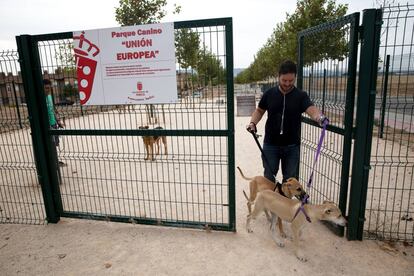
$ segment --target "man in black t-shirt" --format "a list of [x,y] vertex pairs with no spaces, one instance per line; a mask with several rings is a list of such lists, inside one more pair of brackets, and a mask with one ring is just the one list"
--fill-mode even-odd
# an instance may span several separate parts
[[294,177],[298,178],[297,171],[299,160],[301,114],[305,112],[315,121],[322,125],[327,118],[321,112],[312,102],[306,92],[300,90],[294,86],[297,70],[295,62],[287,60],[282,63],[279,69],[279,78],[278,86],[271,88],[264,93],[256,109],[253,113],[249,124],[246,129],[250,132],[257,132],[256,126],[259,122],[266,111],[268,112],[268,117],[265,126],[265,134],[263,146],[263,151],[270,164],[268,166],[262,154],[262,160],[264,168],[264,176],[273,182],[278,171],[280,162],[282,167],[283,183],[290,177]]

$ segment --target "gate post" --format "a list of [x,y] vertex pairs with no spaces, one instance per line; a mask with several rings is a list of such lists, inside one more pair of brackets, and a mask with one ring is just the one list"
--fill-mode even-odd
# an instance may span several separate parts
[[376,85],[378,66],[378,61],[380,38],[380,33],[382,22],[382,11],[379,9],[368,9],[363,11],[359,73],[355,139],[352,169],[352,175],[350,193],[348,219],[348,227],[347,236],[348,240],[362,240],[365,217],[365,212],[370,165],[371,150],[374,115],[376,91]]
[[227,120],[228,130],[228,159],[229,195],[229,216],[230,230],[236,233],[236,213],[235,206],[236,208],[235,197],[235,156],[234,149],[235,151],[234,130],[234,96],[233,63],[233,29],[232,18],[227,19],[225,24],[226,28],[226,59],[227,81],[226,79],[227,87],[226,85],[227,93],[227,108],[228,116]]
[[55,198],[60,198],[57,175],[57,164],[51,160],[55,160],[51,148],[51,141],[48,137],[47,132],[49,128],[46,112],[44,112],[46,103],[44,95],[40,92],[43,86],[42,77],[40,70],[39,58],[34,56],[38,54],[37,42],[34,42],[32,37],[28,35],[22,35],[16,37],[24,89],[27,102],[33,147],[34,156],[39,183],[41,186],[47,219],[51,223],[57,223],[60,219],[59,209],[61,210],[61,202]]

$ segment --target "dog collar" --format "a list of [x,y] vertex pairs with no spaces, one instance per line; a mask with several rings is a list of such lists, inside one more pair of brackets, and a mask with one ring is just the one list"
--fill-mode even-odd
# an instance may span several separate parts
[[282,188],[282,184],[278,182],[276,182],[276,185],[274,189],[275,192],[277,188],[278,191],[281,195],[286,197],[286,196],[283,191]]
[[306,220],[310,223],[311,223],[311,219],[310,218],[307,214],[304,208],[304,205],[308,203],[307,202],[309,196],[305,196],[301,203],[300,207],[297,210],[292,220],[293,221],[301,210],[305,216]]

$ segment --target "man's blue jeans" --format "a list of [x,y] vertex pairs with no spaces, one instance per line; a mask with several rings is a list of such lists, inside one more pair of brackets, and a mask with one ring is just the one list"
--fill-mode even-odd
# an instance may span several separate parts
[[299,153],[300,145],[276,146],[269,144],[264,143],[263,147],[263,151],[269,163],[269,166],[266,162],[262,153],[262,160],[264,168],[264,176],[271,181],[275,183],[275,177],[278,172],[280,163],[281,163],[283,178],[284,183],[288,178],[293,177],[298,177],[297,173],[298,169],[299,159]]

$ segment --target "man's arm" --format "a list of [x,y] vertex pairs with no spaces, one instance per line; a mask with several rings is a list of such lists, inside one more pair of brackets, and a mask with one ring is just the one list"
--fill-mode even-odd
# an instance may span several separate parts
[[260,108],[258,106],[255,111],[252,114],[250,122],[253,122],[255,124],[259,123],[259,122],[263,116],[265,112],[266,111]]
[[250,122],[246,128],[249,132],[257,132],[257,130],[256,126],[259,122],[263,116],[265,112],[266,111],[260,108],[258,106],[254,112],[253,112],[251,117]]

